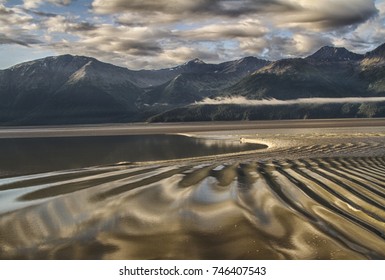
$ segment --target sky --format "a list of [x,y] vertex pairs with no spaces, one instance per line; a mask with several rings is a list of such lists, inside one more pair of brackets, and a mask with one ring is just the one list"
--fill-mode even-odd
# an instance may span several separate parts
[[0,0],[0,69],[5,69],[15,64],[48,56],[67,54],[90,56],[100,60],[133,69],[157,69],[176,66],[197,57],[209,63],[217,63],[252,56],[270,60],[294,57],[305,57],[325,45],[343,47],[358,53],[364,53],[373,49],[385,42],[385,0],[142,0]]

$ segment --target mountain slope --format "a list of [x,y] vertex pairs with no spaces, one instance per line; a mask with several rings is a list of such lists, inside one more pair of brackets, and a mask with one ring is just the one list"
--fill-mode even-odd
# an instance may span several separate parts
[[176,105],[179,104],[186,104],[193,103],[202,99],[202,98],[210,95],[217,90],[226,87],[227,83],[223,81],[222,75],[207,73],[183,73],[171,80],[160,86],[150,89],[143,95],[142,100],[144,103],[153,105],[157,103]]
[[266,65],[271,62],[253,57],[247,57],[242,59],[216,64],[207,63],[197,58],[175,67],[157,70],[148,70],[130,71],[129,74],[131,82],[138,86],[143,88],[160,86],[170,81],[175,78],[180,74],[195,73],[208,74],[206,73],[217,74],[231,74],[235,77],[242,78]]
[[[347,66],[337,71],[330,72],[322,67],[318,67],[304,59],[289,59],[275,62],[271,65],[263,68],[240,81],[240,82],[225,90],[224,95],[243,96],[249,99],[255,99],[274,98],[283,100],[290,99],[318,97],[329,97],[358,96],[361,94],[360,87],[352,86],[355,82],[350,77],[355,75],[352,67]],[[342,76],[349,77],[348,81],[339,78]]]
[[315,62],[329,62],[350,61],[356,61],[360,60],[365,57],[364,56],[364,55],[354,53],[349,51],[346,48],[338,47],[325,46],[323,47],[313,54],[307,57],[306,59]]
[[[378,64],[374,65],[373,61],[380,61],[379,56],[369,55],[358,55],[341,48],[323,47],[314,54],[304,59],[286,59],[275,62],[267,66],[262,68],[224,91],[221,95],[230,96],[242,96],[252,99],[274,98],[283,100],[290,99],[318,97],[326,97],[330,98],[337,97],[376,96],[385,94],[382,86],[383,84],[384,74],[383,70]],[[366,69],[363,64],[370,59],[371,63],[366,63]]]
[[152,105],[158,103],[176,105],[183,105],[199,101],[206,97],[213,95],[217,95],[220,91],[232,85],[251,73],[269,64],[270,62],[253,57],[247,57],[242,59],[218,64],[207,64],[200,60],[195,59],[185,64],[179,68],[186,72],[183,72],[164,84],[154,87],[148,89],[141,99],[144,103]]
[[364,80],[368,82],[368,89],[378,95],[380,95],[385,92],[385,43],[374,50],[366,54],[364,58],[360,63],[361,70],[360,77]]
[[[304,59],[285,59],[271,63],[249,75],[220,93],[218,97],[232,97],[222,101],[217,99],[213,104],[204,102],[167,111],[152,117],[148,121],[190,121],[272,119],[327,118],[385,117],[385,102],[379,101],[364,101],[348,103],[333,102],[333,98],[366,97],[385,97],[385,43],[374,50],[364,55],[355,54],[343,48],[324,47],[312,55]],[[241,97],[245,100],[277,99],[284,101],[275,106],[273,101],[270,105],[261,105],[236,104],[237,97]],[[329,103],[312,103],[310,99],[307,103],[293,102],[283,102],[287,100],[299,99],[301,98],[329,98]]]
[[4,124],[31,124],[127,121],[143,120],[143,117],[165,108],[158,106],[149,108],[146,104],[167,103],[176,105],[189,103],[215,93],[270,62],[251,57],[219,64],[207,64],[199,59],[195,59],[176,67],[167,69],[134,71],[102,62],[90,57],[64,55],[56,57],[50,57],[20,64],[5,70],[0,71],[0,122]]
[[100,62],[93,58],[65,55],[57,57],[51,57],[17,65],[0,73],[0,88],[1,112],[2,121],[9,121],[19,123],[36,123],[57,122],[60,118],[60,122],[67,123],[90,121],[97,115],[97,121],[104,120],[113,120],[124,115],[128,112],[136,112],[135,102],[142,90],[132,84],[127,75],[127,69]]
[[309,102],[304,105],[260,106],[219,104],[195,103],[206,98],[241,97],[245,100],[277,99],[282,101],[303,98],[316,98],[385,97],[385,44],[364,55],[356,54],[342,48],[324,47],[306,58],[285,59],[271,62],[252,57],[216,64],[210,64],[198,59],[194,59],[182,65],[167,69],[134,71],[102,62],[90,57],[65,55],[56,57],[49,57],[17,65],[5,70],[0,70],[0,125],[90,123],[120,122],[152,120],[197,120],[205,116],[209,119],[287,118],[312,117],[371,117],[382,116],[385,109],[380,101],[365,103],[349,103],[338,105],[329,105],[336,103],[317,104]]

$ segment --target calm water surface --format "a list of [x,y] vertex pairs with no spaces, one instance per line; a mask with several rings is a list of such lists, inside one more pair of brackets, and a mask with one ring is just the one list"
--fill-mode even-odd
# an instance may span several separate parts
[[237,141],[215,140],[201,139],[179,135],[132,135],[128,136],[99,136],[77,137],[33,138],[0,139],[0,177],[7,177],[9,176],[67,169],[80,168],[98,165],[114,164],[121,162],[132,162],[176,159],[239,152],[256,149],[264,148],[264,145],[241,143]]

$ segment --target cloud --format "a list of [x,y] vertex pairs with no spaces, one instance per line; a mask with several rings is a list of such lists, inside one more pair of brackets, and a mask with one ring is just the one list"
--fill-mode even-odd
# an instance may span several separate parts
[[238,39],[240,43],[239,47],[244,54],[253,55],[258,54],[262,57],[271,60],[278,60],[283,58],[298,57],[304,57],[312,53],[313,53],[321,47],[327,45],[333,45],[330,37],[321,34],[317,34],[301,32],[297,34],[291,34],[288,36],[284,36],[267,33],[265,36],[258,38],[247,37]]
[[80,31],[79,29],[73,30],[75,34],[77,34],[82,37],[82,43],[92,48],[98,48],[103,51],[123,53],[141,56],[155,56],[162,52],[161,41],[160,43],[161,38],[169,36],[169,31],[163,29],[146,27],[132,27],[122,26],[118,27],[110,25],[101,25],[94,29]]
[[83,21],[78,21],[78,19],[76,18],[71,18],[60,15],[55,15],[57,16],[51,16],[49,17],[44,21],[41,23],[45,25],[46,30],[50,33],[56,32],[61,33],[73,33],[87,31],[91,31],[97,29],[97,27],[91,23]]
[[18,8],[12,9],[6,8],[4,5],[0,4],[0,44],[5,45],[5,44],[10,45],[15,44],[24,46],[28,46],[41,43],[41,41],[36,35],[31,32],[38,28],[34,22],[32,17],[24,12],[23,10]]
[[373,46],[377,46],[384,43],[385,33],[385,24],[384,20],[385,16],[385,1],[377,2],[376,6],[379,10],[378,15],[372,18],[360,25],[354,30],[348,33],[343,36],[333,37],[333,44],[338,46],[342,46],[352,50],[360,53],[364,53],[373,49]]
[[[135,27],[123,26],[118,26],[110,24],[94,24],[82,22],[78,22],[76,18],[70,18],[61,16],[47,18],[44,22],[44,24],[48,34],[53,38],[47,46],[59,53],[69,53],[81,55],[94,56],[104,61],[123,66],[127,66],[137,68],[145,66],[149,64],[145,57],[155,57],[150,60],[156,63],[163,52],[161,41],[162,38],[170,36],[170,30],[154,27],[145,27],[139,26]],[[77,36],[76,40],[72,39]]]
[[[212,42],[212,47],[220,51],[225,50],[228,54],[220,53],[217,57],[228,59],[233,59],[232,54],[237,53],[244,55],[254,55],[273,60],[285,57],[306,56],[325,45],[331,45],[345,34],[354,31],[357,27],[379,15],[374,0],[326,0],[322,1],[292,0],[200,0],[193,1],[185,0],[166,1],[134,0],[130,1],[120,0],[93,0],[91,9],[96,13],[102,15],[113,15],[118,25],[135,28],[140,27],[152,28],[161,26],[168,31],[161,37],[155,35],[151,37],[158,42],[158,46],[162,48],[164,53],[171,53],[172,49],[181,50],[180,46],[186,46],[205,47],[204,42]],[[138,35],[137,40],[143,40],[142,36]],[[176,57],[185,57],[181,54]],[[129,38],[134,41],[134,36]]]
[[175,63],[180,64],[189,60],[192,58],[200,58],[204,60],[213,60],[218,59],[218,54],[215,52],[207,50],[205,50],[202,48],[192,46],[188,47],[182,46],[183,47],[179,47],[172,49],[165,50],[162,59],[169,62],[169,64],[171,63],[175,65]]
[[297,7],[297,11],[292,13],[285,13],[276,18],[278,23],[288,24],[289,27],[299,27],[308,28],[316,30],[320,30],[340,28],[360,24],[377,15],[378,11],[373,0],[328,0],[318,1],[296,0],[298,1],[287,0],[290,2],[296,3]]
[[1,24],[0,28],[7,29],[15,28],[16,29],[20,29],[24,24],[31,23],[33,19],[33,18],[24,12],[20,9],[10,9],[0,4],[0,22],[2,25]]
[[202,16],[213,15],[235,17],[246,14],[261,12],[278,12],[287,11],[292,9],[293,5],[284,1],[268,0],[250,1],[252,0],[197,0],[193,1],[187,0],[177,0],[173,1],[163,0],[154,1],[150,0],[133,0],[129,1],[123,0],[114,0],[108,1],[100,0],[96,0],[92,2],[92,7],[96,13],[105,14],[130,12],[143,12],[147,13],[152,12],[159,12],[165,14],[183,15],[188,14],[194,14],[198,17]]
[[234,21],[223,21],[219,23],[211,24],[191,30],[178,33],[182,36],[189,39],[200,40],[213,40],[233,38],[250,38],[261,37],[265,35],[268,31],[258,20],[246,19],[248,20]]
[[176,1],[162,0],[155,1],[149,0],[133,0],[129,1],[121,0],[112,0],[108,1],[100,0],[93,0],[92,7],[95,12],[101,14],[155,14],[159,20],[163,16],[170,21],[193,20],[216,17],[239,18],[244,16],[263,17],[267,17],[274,22],[278,24],[288,24],[295,27],[302,26],[314,29],[325,29],[345,27],[361,23],[376,15],[378,11],[375,6],[374,1],[370,0],[326,0],[320,1],[298,0],[236,0],[198,0],[194,1],[186,0],[174,0]]
[[[320,1],[300,0],[162,0],[85,0],[81,6],[70,0],[23,0],[21,5],[13,4],[9,1],[0,0],[0,32],[2,36],[1,44],[17,44],[40,47],[61,54],[65,52],[90,56],[113,63],[131,68],[160,68],[174,66],[196,57],[212,62],[219,62],[236,59],[248,55],[258,56],[270,60],[275,60],[287,57],[306,56],[325,45],[337,45],[361,51],[371,49],[382,43],[385,37],[384,24],[385,0],[324,0]],[[88,4],[89,10],[83,7]],[[51,7],[45,4],[56,5]]]
[[24,0],[24,8],[29,9],[37,8],[38,7],[44,3],[46,2],[49,3],[57,5],[64,6],[69,5],[71,2],[71,0]]
[[28,9],[24,9],[25,12],[36,15],[42,17],[54,17],[58,16],[58,14],[50,13],[39,11]]
[[37,44],[42,42],[32,37],[30,38],[26,37],[18,38],[17,37],[11,38],[4,34],[0,34],[0,45],[9,44],[15,44],[25,46],[27,47],[31,45],[32,44]]
[[242,96],[236,96],[232,97],[228,97],[218,98],[213,99],[207,98],[199,102],[193,103],[196,105],[236,105],[259,106],[263,106],[270,105],[268,106],[287,105],[310,104],[334,104],[357,103],[384,102],[385,101],[385,97],[357,97],[335,98],[304,98],[289,100],[268,99],[256,100],[250,100]]
[[115,42],[111,42],[109,45],[109,49],[110,51],[119,52],[125,52],[132,55],[143,56],[151,56],[158,55],[163,51],[159,44],[157,42],[149,41],[140,41],[127,39],[125,40],[116,40]]
[[10,15],[14,13],[12,10],[8,9],[0,2],[0,15]]

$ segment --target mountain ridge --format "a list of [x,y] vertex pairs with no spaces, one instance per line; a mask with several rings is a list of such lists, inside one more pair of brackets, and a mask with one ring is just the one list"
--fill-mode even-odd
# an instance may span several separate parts
[[354,53],[350,51],[343,47],[324,46],[317,51],[311,55],[306,57],[306,59],[316,61],[328,62],[333,61],[331,62],[342,61],[356,61],[361,59],[365,56],[363,55]]
[[[198,103],[206,98],[241,96],[248,99],[274,99],[285,100],[318,97],[326,98],[341,97],[372,97],[385,96],[385,43],[365,54],[356,54],[344,48],[327,46],[304,58],[294,58],[271,61],[264,60],[252,56],[216,64],[207,63],[198,58],[193,59],[175,67],[156,70],[133,70],[100,61],[92,57],[65,55],[48,57],[18,64],[0,71],[0,124],[5,125],[119,122],[144,121],[156,115],[160,121],[164,112]],[[179,110],[178,115],[184,111]]]

